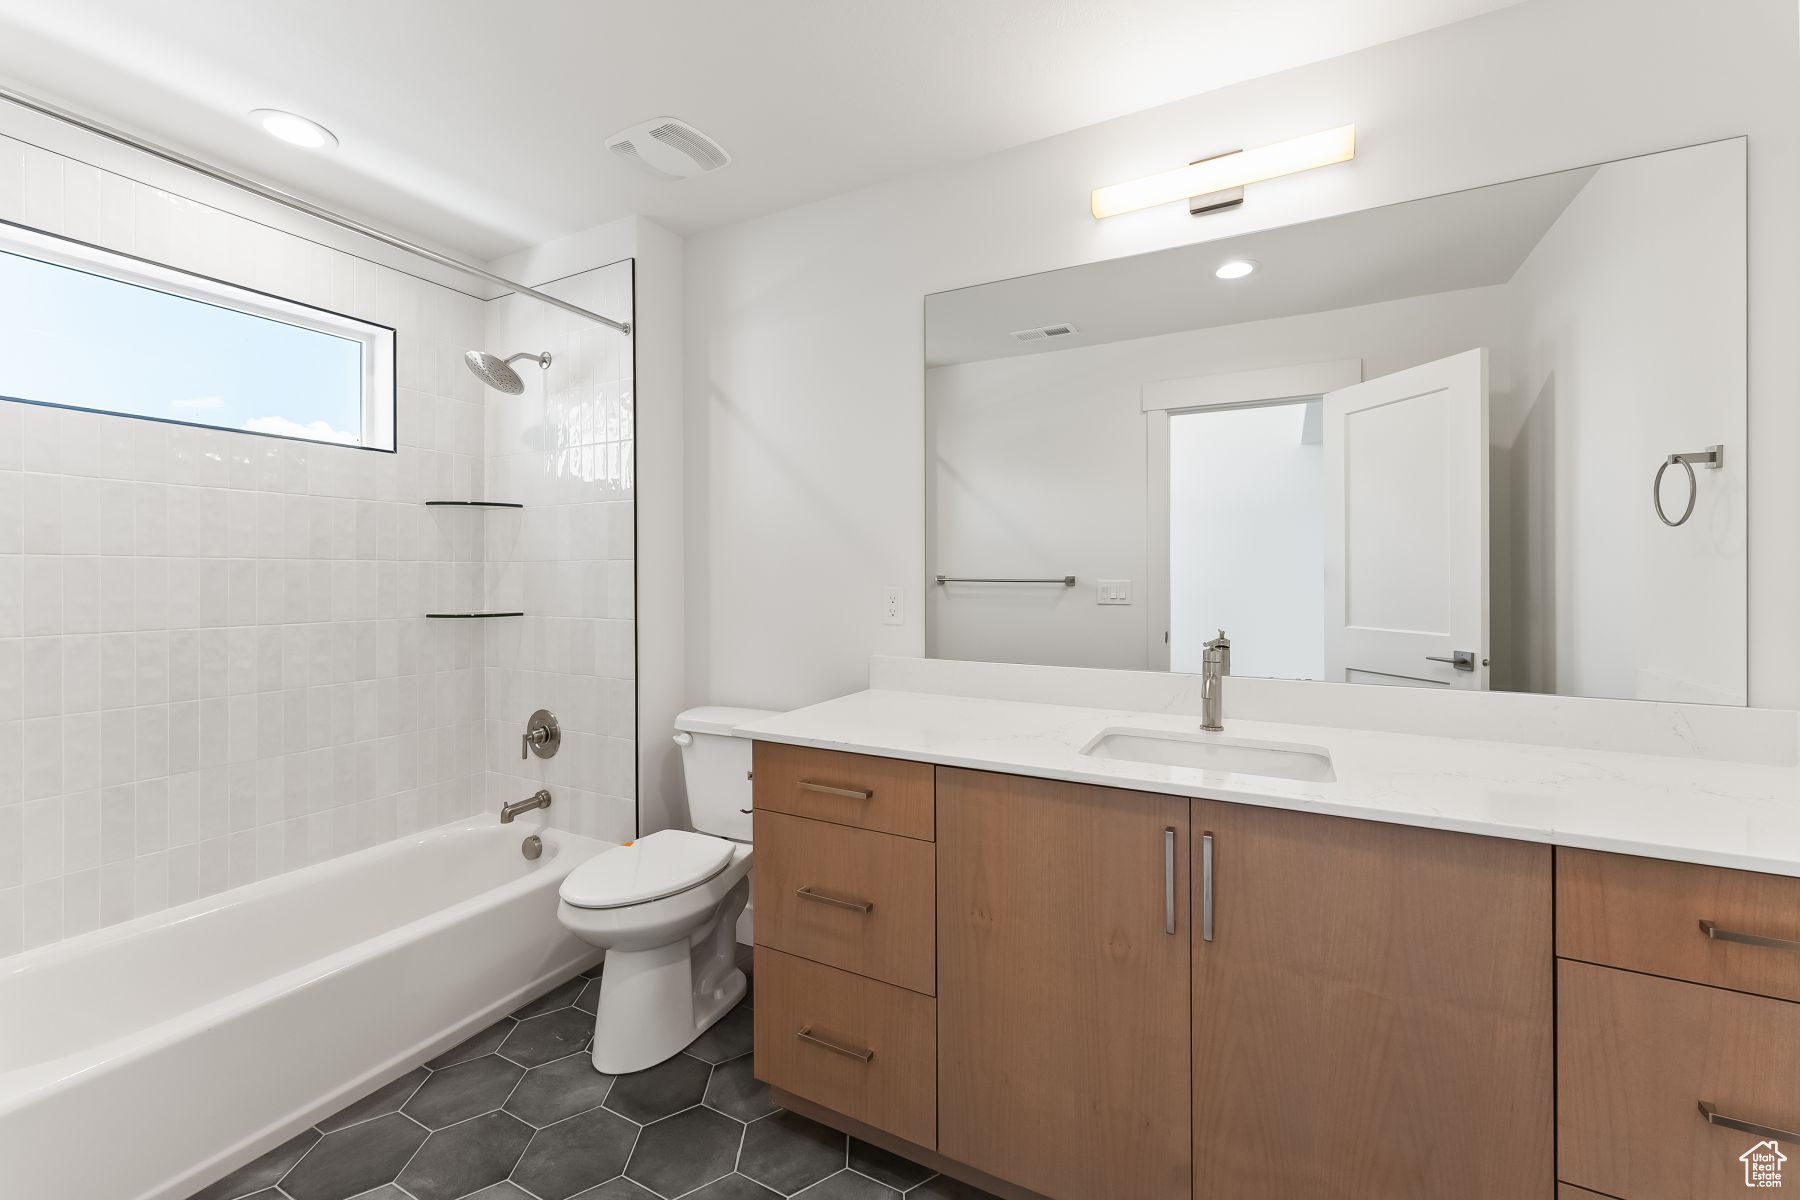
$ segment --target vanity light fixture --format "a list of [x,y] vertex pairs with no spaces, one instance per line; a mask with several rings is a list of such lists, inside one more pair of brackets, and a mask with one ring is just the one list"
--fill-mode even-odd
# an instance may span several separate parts
[[1258,264],[1251,260],[1231,260],[1220,265],[1215,271],[1215,276],[1222,280],[1234,280],[1248,276],[1257,270]]
[[330,130],[307,118],[281,110],[261,108],[252,110],[250,114],[265,132],[278,139],[307,149],[330,149],[338,146],[338,140]]
[[[1095,189],[1091,199],[1092,214],[1100,219],[1180,200],[1201,198],[1290,174],[1352,160],[1355,155],[1355,126],[1349,124],[1252,150],[1232,151],[1152,176]],[[1233,198],[1222,198],[1221,202],[1191,205],[1196,214],[1233,204]]]

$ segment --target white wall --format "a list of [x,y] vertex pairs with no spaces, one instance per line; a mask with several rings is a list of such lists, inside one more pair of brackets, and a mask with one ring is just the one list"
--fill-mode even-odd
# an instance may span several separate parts
[[[1484,288],[930,369],[924,377],[932,428],[927,443],[928,574],[1077,575],[1076,589],[964,585],[925,590],[933,656],[1061,665],[1145,669],[1149,664],[1150,581],[1146,418],[1141,406],[1144,384],[1157,381],[1359,357],[1369,378],[1494,342],[1506,332],[1502,299],[1497,288]],[[1127,606],[1097,605],[1096,580],[1130,579],[1134,602]],[[1233,669],[1251,673],[1258,655],[1253,652]]]
[[[1524,676],[1511,682],[1524,689],[1571,695],[1740,704],[1746,702],[1746,537],[1744,367],[1745,270],[1742,142],[1724,143],[1609,165],[1593,175],[1508,284],[1518,359],[1511,396],[1496,395],[1494,444],[1513,447],[1504,469],[1511,482],[1512,561],[1498,573],[1514,578],[1513,631]],[[1649,493],[1656,466],[1671,452],[1698,451],[1718,442],[1727,446],[1723,469],[1699,472],[1696,513],[1682,529],[1668,529],[1654,516]],[[1685,475],[1676,467],[1664,485],[1664,504],[1677,516],[1687,496]]]
[[[636,836],[635,428],[632,336],[516,294],[489,303],[483,344],[498,354],[550,351],[549,369],[521,361],[524,394],[487,393],[486,497],[526,506],[470,515],[486,522],[486,606],[526,615],[487,622],[485,653],[487,807],[524,799],[542,786],[554,796],[547,824],[619,843]],[[633,316],[633,265],[629,259],[559,281],[548,290],[559,298],[626,322]],[[562,730],[562,745],[552,758],[520,758],[520,737],[532,711],[551,709]]]
[[[924,578],[921,298],[930,292],[1746,133],[1751,154],[1750,405],[1758,440],[1751,448],[1751,700],[1762,705],[1800,706],[1800,559],[1791,552],[1800,505],[1800,476],[1785,465],[1800,436],[1800,346],[1787,332],[1800,323],[1800,230],[1789,201],[1800,189],[1800,88],[1795,5],[1776,0],[1719,5],[1708,0],[1536,0],[1468,22],[1212,93],[975,161],[700,235],[687,246],[689,692],[723,702],[796,704],[861,687],[870,653],[921,653]],[[1086,210],[1090,187],[1178,164],[1219,143],[1260,145],[1349,120],[1360,125],[1357,162],[1253,188],[1244,209],[1197,221],[1176,205],[1097,223]],[[907,625],[881,625],[878,589],[892,582],[908,586]]]
[[481,329],[480,300],[18,140],[0,137],[0,217],[397,327],[400,450],[394,455],[0,402],[0,956],[90,930],[470,814],[478,801],[482,631],[471,623],[426,621],[427,610],[471,607],[480,590],[481,529],[455,510],[426,510],[422,500],[470,498],[478,481],[482,439],[479,387],[457,360]]

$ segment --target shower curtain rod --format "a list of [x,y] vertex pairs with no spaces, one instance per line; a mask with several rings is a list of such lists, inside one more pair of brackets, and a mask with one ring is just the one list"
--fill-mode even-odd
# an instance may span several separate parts
[[455,271],[461,272],[628,334],[632,328],[631,323],[617,321],[512,280],[484,268],[419,245],[276,188],[255,181],[1,85],[0,98],[28,110],[197,173],[211,179]]

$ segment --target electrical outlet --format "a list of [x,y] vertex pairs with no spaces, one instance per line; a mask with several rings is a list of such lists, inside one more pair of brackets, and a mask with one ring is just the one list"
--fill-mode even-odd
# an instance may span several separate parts
[[904,588],[897,586],[885,586],[882,592],[882,620],[885,625],[904,625]]
[[1131,605],[1131,580],[1100,580],[1097,584],[1097,603],[1101,605]]

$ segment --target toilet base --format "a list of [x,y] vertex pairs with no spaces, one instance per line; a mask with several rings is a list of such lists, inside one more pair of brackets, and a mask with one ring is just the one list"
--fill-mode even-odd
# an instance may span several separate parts
[[596,1069],[611,1076],[643,1070],[675,1056],[730,1011],[747,993],[747,979],[736,965],[735,926],[748,898],[748,879],[735,886],[707,926],[671,944],[641,949],[611,949],[606,954],[596,1014],[592,1059]]

